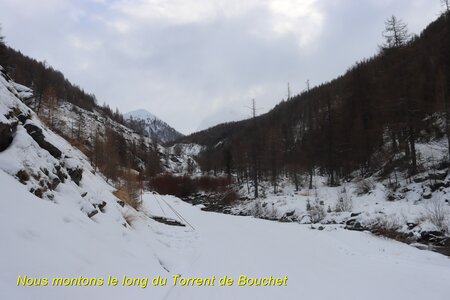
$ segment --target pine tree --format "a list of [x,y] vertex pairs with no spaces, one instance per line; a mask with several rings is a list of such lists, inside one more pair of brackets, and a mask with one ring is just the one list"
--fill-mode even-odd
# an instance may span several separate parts
[[386,40],[383,46],[384,49],[397,48],[403,46],[408,42],[411,36],[408,32],[407,26],[408,25],[401,20],[402,19],[398,19],[393,15],[385,21],[385,31],[383,32],[383,36]]

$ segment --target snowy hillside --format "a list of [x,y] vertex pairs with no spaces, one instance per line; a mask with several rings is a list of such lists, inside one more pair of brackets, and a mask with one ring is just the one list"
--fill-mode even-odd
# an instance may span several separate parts
[[177,131],[165,122],[161,120],[151,113],[145,110],[137,110],[124,114],[125,119],[137,121],[143,121],[144,123],[145,134],[149,137],[161,143],[165,143],[173,141],[182,136],[182,134]]

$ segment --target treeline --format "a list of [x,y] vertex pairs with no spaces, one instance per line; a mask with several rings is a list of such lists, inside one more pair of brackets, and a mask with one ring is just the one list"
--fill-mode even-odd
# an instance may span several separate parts
[[[393,16],[386,23],[386,42],[376,56],[355,64],[345,75],[282,102],[268,113],[249,120],[220,125],[184,138],[182,142],[195,142],[208,146],[199,159],[203,171],[218,173],[236,173],[239,181],[256,183],[262,179],[272,181],[275,193],[281,176],[289,176],[298,187],[301,179],[311,187],[313,172],[327,175],[330,186],[338,184],[356,171],[363,177],[378,172],[388,174],[395,169],[406,171],[411,176],[422,168],[418,163],[416,145],[419,140],[442,137],[448,133],[449,125],[450,65],[450,17],[447,12],[427,27],[419,37],[390,35],[392,28],[406,35],[404,24]],[[446,123],[445,129],[436,125],[438,117]]]

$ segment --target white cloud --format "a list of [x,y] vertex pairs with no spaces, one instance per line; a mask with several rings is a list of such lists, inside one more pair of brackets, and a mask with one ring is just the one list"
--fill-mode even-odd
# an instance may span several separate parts
[[289,81],[293,92],[303,90],[307,78],[316,85],[342,74],[356,60],[375,54],[385,18],[394,13],[410,24],[411,31],[417,32],[436,17],[439,10],[439,1],[419,0],[226,0],[86,0],[80,1],[58,0],[0,0],[0,19],[7,44],[34,58],[45,60],[89,93],[95,93],[100,103],[105,102],[124,111],[141,108],[148,109],[185,134],[197,129],[201,121],[217,122],[248,114],[246,107],[254,97],[262,114],[286,96],[286,85]]
[[324,15],[320,10],[318,6],[318,1],[314,0],[271,0],[268,4],[268,8],[271,13],[272,31],[277,34],[293,34],[297,39],[300,46],[306,46],[318,38],[323,27]]

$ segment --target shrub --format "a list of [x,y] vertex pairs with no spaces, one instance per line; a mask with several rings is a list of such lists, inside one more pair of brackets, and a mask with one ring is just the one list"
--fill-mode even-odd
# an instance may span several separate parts
[[375,186],[373,182],[371,180],[367,179],[361,179],[356,185],[356,189],[355,191],[358,196],[362,195],[367,194],[375,188]]
[[410,238],[409,237],[406,233],[400,232],[401,226],[396,223],[395,220],[389,220],[385,218],[378,218],[376,222],[370,229],[373,234],[406,243],[410,242]]
[[261,217],[263,214],[263,208],[261,203],[259,199],[255,199],[253,203],[255,203],[254,204],[250,211],[250,214],[255,217]]
[[326,215],[325,209],[324,208],[317,199],[313,202],[315,203],[310,204],[308,199],[307,205],[307,209],[309,212],[310,219],[311,223],[318,223],[324,219]]
[[197,190],[196,186],[193,180],[188,176],[177,176],[170,174],[164,174],[157,176],[153,177],[150,182],[151,187],[157,192],[161,194],[166,194],[173,195],[179,197],[186,197],[196,192]]
[[124,188],[121,188],[113,192],[114,196],[115,196],[130,206],[137,210],[139,210],[140,209],[142,204],[139,198],[135,195],[131,194]]
[[128,211],[123,214],[123,217],[126,223],[122,225],[127,225],[131,227],[132,227],[132,223],[137,220],[137,216],[132,212]]
[[353,206],[353,202],[351,198],[348,194],[346,188],[344,187],[340,192],[338,195],[338,199],[335,207],[335,211],[338,212],[349,212],[352,210]]
[[194,180],[195,181],[198,188],[198,189],[207,192],[222,192],[226,190],[227,188],[232,182],[231,178],[227,177],[218,177],[206,176],[202,176]]
[[229,205],[229,206],[236,202],[239,198],[239,194],[236,191],[232,190],[225,194],[221,200],[221,202],[225,205]]
[[[182,176],[177,176],[170,174],[164,174],[152,178],[150,185],[155,191],[161,194],[168,194],[180,197],[187,197],[195,193],[199,190],[207,192],[219,192],[223,193],[227,191],[228,187],[232,182],[231,178],[225,177],[202,176],[198,178],[192,178],[186,175]],[[231,201],[232,196],[230,194],[227,201]]]
[[445,231],[443,232],[448,232],[449,227],[449,223],[448,216],[450,213],[448,207],[439,199],[434,198],[427,202],[425,206],[426,212],[426,218],[434,225],[440,230]]

